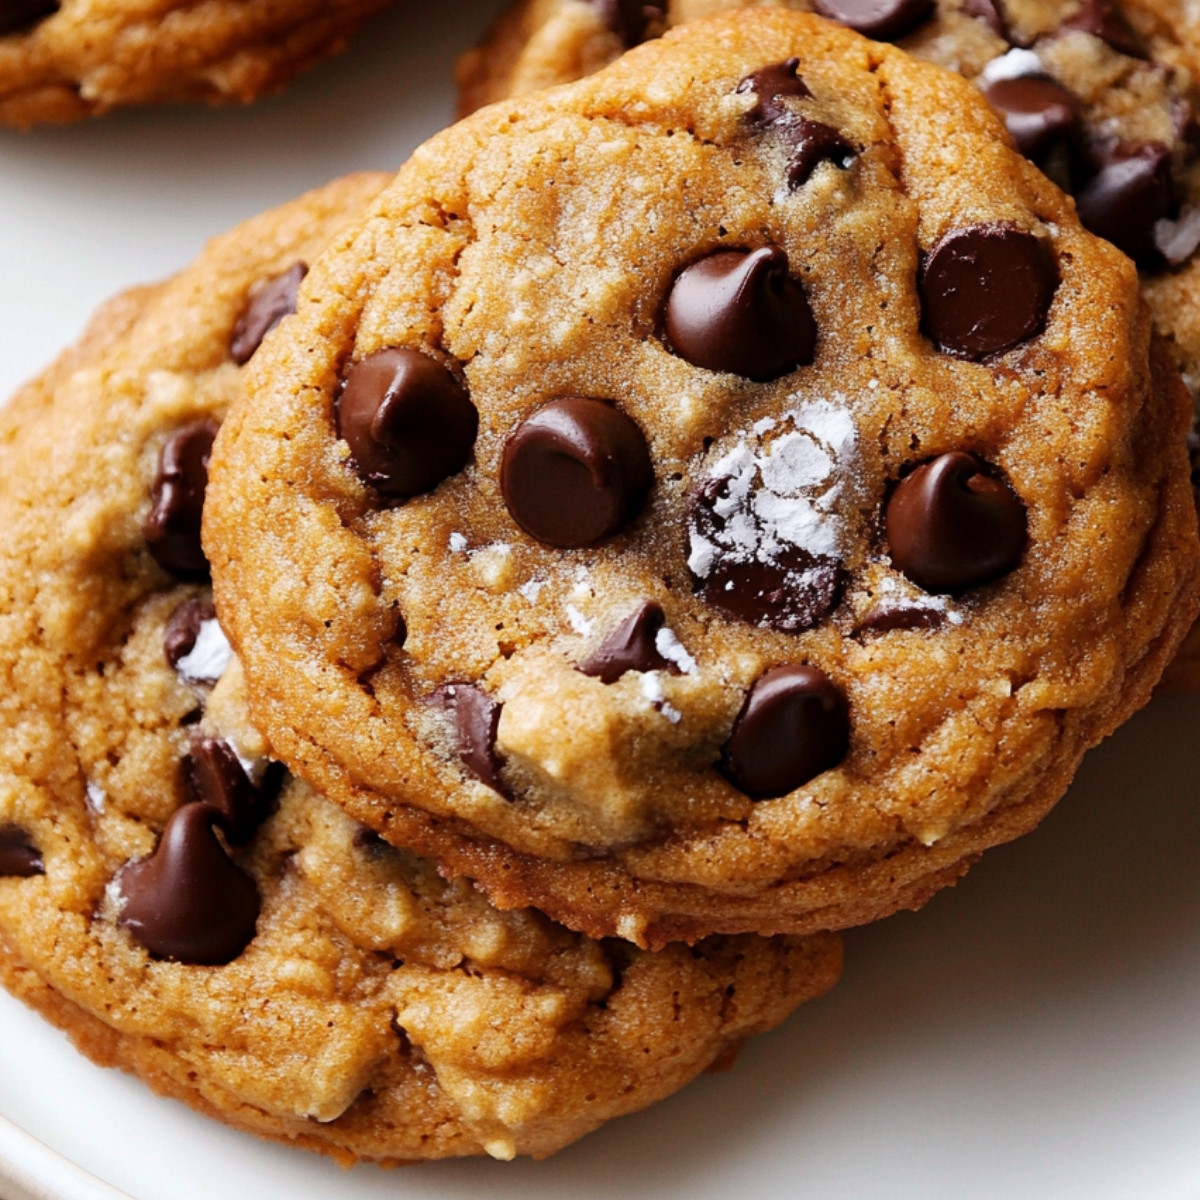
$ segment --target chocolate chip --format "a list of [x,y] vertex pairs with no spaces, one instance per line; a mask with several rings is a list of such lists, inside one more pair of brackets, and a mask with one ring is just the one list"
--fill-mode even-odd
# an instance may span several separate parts
[[598,677],[606,684],[613,683],[628,671],[679,670],[656,649],[655,637],[666,621],[662,606],[653,601],[644,603],[619,625],[578,668],[583,674]]
[[510,515],[523,530],[538,541],[561,548],[586,547],[614,535],[637,515],[654,478],[645,436],[633,420],[610,403],[593,398],[571,397],[546,404],[523,422],[506,441],[501,470],[501,490]]
[[828,161],[845,170],[850,166],[856,153],[855,149],[836,129],[823,123],[801,117],[797,117],[786,125],[786,134],[793,148],[786,170],[786,179],[792,191],[804,185],[821,162]]
[[631,48],[646,40],[649,29],[665,20],[665,7],[661,4],[649,4],[641,0],[588,0],[592,7],[611,31],[618,36],[625,48]]
[[899,482],[886,505],[885,530],[892,560],[898,569],[921,588],[934,593],[956,593],[987,583],[1013,570],[1020,561],[1026,541],[1026,514],[1022,502],[1006,483],[989,475],[979,458],[964,452],[949,452],[921,466]]
[[671,350],[690,363],[706,369],[734,373],[759,382],[774,379],[813,361],[816,327],[802,285],[790,276],[787,254],[778,246],[765,246],[754,251],[732,250],[714,252],[686,267],[676,278],[667,297],[664,314],[665,331]]
[[1059,32],[1070,31],[1081,31],[1101,39],[1117,52],[1139,58],[1146,58],[1145,47],[1120,10],[1111,0],[1085,0],[1078,12],[1060,25]]
[[998,36],[1008,41],[1009,35],[1004,16],[995,0],[964,0],[961,6],[961,11],[966,15],[981,20]]
[[0,877],[15,877],[24,878],[44,874],[43,857],[34,844],[29,834],[18,826],[7,825],[0,827]]
[[872,607],[857,624],[855,632],[887,632],[897,630],[927,630],[940,628],[946,621],[943,610],[894,602],[889,604],[881,602]]
[[164,652],[167,660],[174,669],[193,650],[203,624],[207,621],[216,619],[215,608],[211,600],[198,598],[189,598],[176,607],[168,619],[164,631]]
[[793,111],[779,101],[788,97],[800,99],[811,98],[813,94],[797,73],[800,58],[792,57],[783,62],[766,66],[744,77],[736,87],[736,93],[751,93],[757,97],[755,105],[747,114],[747,119],[756,124],[768,126],[789,118],[794,115]]
[[208,474],[209,459],[218,427],[215,421],[204,419],[192,422],[172,435],[163,446],[151,495],[151,509],[143,525],[143,534],[150,554],[165,570],[182,579],[203,580],[209,576],[209,566],[201,545],[201,519]]
[[503,762],[494,748],[502,706],[480,687],[469,683],[455,682],[439,686],[428,698],[429,702],[453,715],[454,719],[460,760],[470,773],[490,788],[504,795],[510,794],[499,775]]
[[252,782],[231,746],[224,740],[202,735],[193,739],[189,753],[182,761],[185,786],[191,800],[209,805],[217,813],[230,845],[241,845],[250,840],[256,830],[274,809],[283,774],[282,764],[271,763],[264,774],[261,786]]
[[220,815],[205,803],[190,803],[178,809],[168,821],[154,854],[126,865],[117,876],[117,889],[125,900],[119,921],[154,957],[198,965],[222,965],[239,956],[254,935],[260,904],[256,883],[233,863],[212,829]]
[[894,41],[915,29],[931,15],[934,9],[934,0],[814,0],[814,7],[819,14],[847,26],[865,36],[880,41]]
[[238,365],[244,365],[254,354],[267,334],[285,317],[295,312],[299,286],[309,270],[303,261],[298,261],[283,273],[263,282],[254,289],[245,308],[235,324],[230,344],[230,354]]
[[1079,120],[1075,110],[1076,98],[1069,90],[1047,76],[1031,75],[994,80],[983,88],[983,94],[1002,117],[1019,150],[1034,163],[1041,163],[1057,148],[1071,145],[1079,135]]
[[1058,284],[1058,271],[1052,252],[1040,239],[1008,223],[991,223],[950,230],[924,258],[919,284],[924,332],[944,351],[974,360],[1008,349],[1042,331]]
[[462,468],[469,459],[477,433],[478,414],[464,387],[443,367],[428,356],[411,348],[390,348],[376,352],[350,367],[334,408],[338,434],[349,444],[354,469],[362,480],[386,496],[405,499],[429,491]]
[[703,576],[692,574],[706,603],[751,624],[794,634],[813,627],[838,604],[846,574],[838,561],[771,537],[754,537],[752,546],[740,547],[738,536],[728,537],[732,522],[735,533],[754,521],[752,497],[730,511],[729,479],[713,479],[696,495],[689,518],[691,529],[713,551]]
[[59,11],[60,3],[56,0],[0,0],[0,36],[26,29]]
[[719,769],[740,790],[755,799],[769,799],[789,793],[844,760],[849,744],[849,721],[846,700],[831,679],[818,668],[801,665],[785,665],[766,670],[751,687],[723,751]]
[[1173,175],[1169,148],[1160,142],[1124,142],[1107,148],[1096,155],[1094,174],[1075,193],[1078,216],[1087,229],[1111,242],[1141,265],[1152,265],[1157,259],[1154,232],[1155,223],[1171,213],[1173,206]]

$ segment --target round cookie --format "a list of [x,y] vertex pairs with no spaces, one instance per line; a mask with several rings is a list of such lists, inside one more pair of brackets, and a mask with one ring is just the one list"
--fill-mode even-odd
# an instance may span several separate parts
[[[847,0],[763,0],[769,5],[822,13],[972,79],[1001,111],[1018,145],[1061,186],[1076,195],[1083,223],[1136,257],[1145,296],[1197,406],[1200,402],[1200,175],[1200,88],[1200,23],[1186,6],[1173,0],[903,0],[867,5]],[[613,0],[522,0],[498,19],[482,44],[462,57],[457,68],[461,113],[545,87],[573,81],[606,65],[632,45],[701,16],[744,6],[743,0],[672,0],[649,6],[618,4]],[[1164,677],[1165,687],[1200,687],[1200,629],[1192,630]]]
[[284,85],[292,76],[343,48],[355,31],[386,0],[209,0],[201,5],[162,0],[148,5],[127,0],[0,0],[0,124],[26,128],[39,123],[72,121],[125,105],[174,101],[247,102]]
[[[362,822],[470,877],[503,906],[534,903],[571,926],[652,946],[718,931],[794,932],[849,925],[920,903],[988,846],[1029,830],[1062,793],[1084,751],[1144,701],[1197,609],[1197,543],[1184,449],[1188,399],[1152,337],[1131,261],[1078,226],[1070,201],[1009,146],[997,118],[967,81],[809,15],[762,9],[682,26],[580,83],[484,110],[426,144],[395,179],[347,249],[326,255],[303,286],[297,314],[259,356],[215,451],[205,533],[218,600],[250,681],[255,714],[289,765]],[[446,475],[434,485],[416,475],[436,454]]]
[[225,412],[268,324],[289,309],[299,260],[312,259],[382,187],[385,176],[361,176],[331,186],[239,227],[169,283],[128,294],[103,309],[83,341],[0,412],[0,451],[7,467],[0,495],[0,725],[0,980],[65,1031],[91,1059],[135,1072],[157,1090],[242,1129],[354,1161],[398,1162],[463,1154],[549,1154],[613,1116],[637,1110],[731,1056],[744,1036],[772,1025],[837,978],[838,938],[721,938],[655,955],[571,933],[532,911],[500,913],[466,882],[446,883],[429,862],[393,849],[296,779],[286,782],[246,715],[241,673],[216,622],[198,548],[205,440]]

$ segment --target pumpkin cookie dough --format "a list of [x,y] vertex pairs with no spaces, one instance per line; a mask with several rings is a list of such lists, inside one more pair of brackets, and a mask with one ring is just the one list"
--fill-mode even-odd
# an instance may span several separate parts
[[69,1034],[83,1052],[238,1128],[336,1156],[392,1163],[465,1154],[549,1154],[610,1118],[643,1107],[732,1056],[741,1038],[772,1025],[835,981],[840,966],[838,938],[719,938],[655,955],[572,933],[531,910],[499,913],[466,881],[445,882],[430,863],[393,848],[279,767],[247,716],[242,675],[216,620],[198,531],[211,439],[267,329],[290,309],[301,270],[382,187],[383,175],[346,180],[238,227],[171,282],[125,295],[101,312],[85,339],[0,413],[0,670],[0,980]]
[[254,714],[288,765],[363,823],[477,881],[500,906],[538,905],[571,926],[652,946],[719,932],[798,932],[853,925],[923,901],[988,847],[1030,829],[1064,791],[1083,752],[1144,702],[1196,611],[1198,550],[1184,445],[1189,400],[1152,334],[1131,261],[1080,227],[1069,200],[1010,146],[998,118],[966,80],[810,15],[763,9],[682,26],[578,84],[486,109],[425,144],[384,193],[350,243],[326,255],[301,286],[298,312],[252,361],[245,395],[218,437],[204,528],[218,602],[248,677]]

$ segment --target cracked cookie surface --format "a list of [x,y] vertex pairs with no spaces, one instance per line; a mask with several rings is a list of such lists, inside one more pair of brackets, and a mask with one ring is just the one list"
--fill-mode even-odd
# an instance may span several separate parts
[[196,5],[169,0],[135,3],[123,0],[0,0],[0,123],[25,128],[36,124],[68,122],[124,105],[186,101],[215,103],[246,102],[279,88],[299,72],[341,49],[364,21],[383,6],[385,0],[282,0],[210,0]]
[[1188,401],[1152,337],[1131,262],[1080,228],[1069,201],[1007,143],[997,118],[967,81],[808,15],[762,9],[679,28],[577,85],[483,110],[425,145],[381,198],[347,249],[325,256],[303,285],[297,315],[254,362],[245,398],[218,437],[205,530],[218,599],[248,675],[257,716],[290,766],[366,824],[472,878],[503,906],[533,903],[585,931],[654,945],[713,932],[817,930],[865,921],[928,898],[986,847],[1029,829],[1063,792],[1083,752],[1144,701],[1196,608],[1197,543],[1183,447]]
[[295,778],[285,782],[246,712],[242,674],[216,621],[198,538],[206,450],[269,326],[289,311],[302,270],[382,188],[384,175],[347,179],[237,228],[170,282],[123,295],[99,313],[85,338],[0,412],[0,450],[6,469],[0,497],[0,726],[0,980],[63,1029],[91,1059],[137,1073],[157,1090],[244,1130],[352,1160],[395,1162],[469,1154],[549,1154],[611,1117],[639,1109],[732,1055],[741,1038],[772,1025],[837,978],[838,938],[721,938],[655,955],[573,934],[533,911],[499,912],[465,881],[444,882],[429,862],[394,849]]

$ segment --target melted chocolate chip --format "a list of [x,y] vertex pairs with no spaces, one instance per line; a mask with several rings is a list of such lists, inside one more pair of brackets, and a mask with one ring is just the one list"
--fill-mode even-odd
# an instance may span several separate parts
[[208,805],[217,814],[230,844],[236,846],[246,843],[274,808],[283,773],[281,764],[272,763],[264,774],[261,786],[252,782],[232,748],[226,741],[208,736],[194,737],[189,753],[182,762],[185,786],[191,799]]
[[627,671],[678,670],[656,648],[655,637],[665,622],[665,614],[661,606],[655,602],[646,602],[620,624],[578,668],[583,674],[598,677],[606,684],[612,684]]
[[828,161],[843,169],[850,166],[857,151],[836,129],[823,123],[799,117],[786,125],[786,136],[790,139],[793,149],[786,168],[786,176],[789,187],[794,190],[804,185],[821,162]]
[[927,630],[940,628],[945,622],[945,613],[938,609],[900,603],[878,603],[865,614],[856,627],[856,632],[887,632],[897,630]]
[[1047,76],[1030,75],[1016,78],[995,80],[984,87],[983,94],[1002,117],[1019,150],[1034,163],[1041,163],[1057,148],[1071,145],[1078,138],[1080,126],[1075,108],[1076,98],[1069,90]]
[[44,874],[44,865],[43,858],[26,831],[17,826],[7,825],[0,828],[0,877],[12,877],[25,878]]
[[210,599],[191,598],[178,605],[167,621],[164,631],[164,652],[167,660],[174,669],[194,648],[202,625],[207,621],[215,619],[215,607]]
[[931,16],[934,9],[934,0],[814,0],[814,7],[819,14],[847,26],[865,36],[880,41],[894,41],[913,30]]
[[528,535],[548,545],[564,548],[586,547],[616,534],[636,516],[653,482],[653,470],[645,438],[636,422],[611,404],[594,398],[573,397],[550,402],[521,423],[508,439],[504,449],[500,480],[502,493],[510,515]]
[[1154,264],[1158,255],[1154,240],[1155,222],[1170,215],[1173,207],[1173,176],[1169,149],[1160,142],[1119,143],[1097,155],[1095,173],[1075,192],[1077,211],[1082,224],[1092,232],[1107,239],[1143,266]]
[[428,698],[429,702],[454,715],[459,757],[468,771],[487,786],[505,796],[509,793],[499,774],[503,763],[495,748],[496,737],[502,708],[486,691],[473,684],[458,682],[441,685]]
[[428,356],[411,348],[391,348],[376,352],[350,367],[334,408],[338,435],[349,444],[354,468],[362,480],[386,496],[405,499],[429,491],[462,468],[469,459],[477,433],[478,414],[464,387],[443,367]]
[[900,481],[886,505],[885,530],[893,563],[904,575],[928,592],[953,594],[987,583],[1013,570],[1020,561],[1026,541],[1026,514],[1023,504],[1008,485],[986,473],[984,463],[966,452],[949,452],[921,466]]
[[714,252],[688,266],[677,277],[667,297],[663,322],[671,350],[690,363],[705,369],[730,372],[759,382],[774,379],[813,361],[816,327],[802,285],[790,276],[787,254],[778,246],[766,246],[753,251],[734,250]]
[[736,521],[744,520],[745,510],[741,507],[726,516],[720,510],[728,508],[729,480],[711,480],[697,495],[690,514],[690,524],[695,533],[713,548],[714,555],[703,578],[695,576],[697,588],[709,605],[751,624],[794,634],[813,627],[838,604],[846,575],[839,561],[813,554],[798,545],[782,543],[768,550],[759,545],[747,553],[739,549],[736,538],[726,537],[730,516]]
[[143,533],[149,552],[164,569],[181,579],[202,580],[209,576],[209,566],[201,545],[201,521],[211,451],[218,427],[212,420],[198,420],[180,429],[167,440],[160,453],[158,469],[151,493],[151,509],[143,525]]
[[793,111],[779,101],[788,97],[800,99],[811,98],[813,94],[796,72],[800,61],[796,56],[783,62],[766,66],[744,77],[737,86],[736,93],[752,93],[757,97],[755,105],[747,114],[747,119],[754,123],[767,126],[789,119],[794,115]]
[[58,0],[0,0],[0,36],[27,29],[57,12],[61,6]]
[[1146,52],[1141,40],[1117,6],[1110,0],[1085,0],[1078,12],[1060,25],[1059,31],[1080,31],[1098,37],[1119,53],[1140,58],[1146,57]]
[[231,356],[238,365],[243,365],[252,357],[267,334],[285,317],[295,312],[299,287],[308,270],[306,263],[298,261],[284,272],[264,282],[253,291],[248,303],[235,324],[230,345]]
[[125,900],[119,923],[155,957],[199,965],[222,965],[239,956],[254,935],[260,904],[256,883],[233,863],[212,829],[220,815],[206,804],[191,802],[172,815],[153,854],[125,865],[117,877],[117,888]]
[[1058,271],[1052,252],[1041,240],[1015,226],[1004,223],[987,223],[949,231],[924,258],[919,284],[924,332],[945,352],[976,360],[1012,347],[1043,330],[1058,283]]
[[961,6],[961,11],[967,15],[983,21],[996,35],[1006,40],[1010,40],[1004,16],[995,0],[964,0]]
[[849,744],[849,721],[846,700],[830,678],[816,667],[787,664],[765,671],[750,689],[721,757],[720,770],[738,789],[755,799],[767,799],[785,795],[844,760]]
[[643,0],[587,0],[608,28],[619,37],[623,45],[628,49],[646,40],[650,27],[665,20],[665,7],[661,4],[647,3]]

